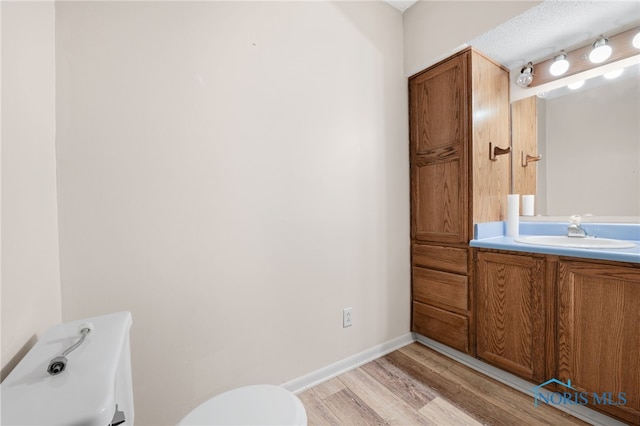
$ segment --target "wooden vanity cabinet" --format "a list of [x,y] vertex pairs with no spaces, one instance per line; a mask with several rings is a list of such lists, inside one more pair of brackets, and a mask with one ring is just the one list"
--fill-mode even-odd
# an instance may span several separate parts
[[[560,261],[558,273],[558,379],[564,382],[570,380],[573,387],[579,392],[587,392],[593,408],[609,413],[631,424],[640,425],[640,266],[622,266],[581,261]],[[596,403],[591,396],[593,392],[609,398],[608,403]],[[621,391],[626,403],[620,404]]]
[[546,280],[546,262],[544,256],[538,256],[476,251],[476,295],[477,299],[476,320],[477,357],[526,379],[540,383],[546,380],[547,368],[546,369],[547,321],[549,307],[546,302],[549,290]]
[[412,277],[412,330],[418,333],[468,353],[474,351],[471,310],[473,295],[469,284],[472,273],[468,242],[473,236],[473,223],[503,220],[506,212],[504,205],[509,191],[510,155],[502,155],[491,162],[489,152],[490,143],[505,149],[509,146],[509,71],[477,52],[468,48],[409,78],[410,128]]
[[[634,264],[485,249],[474,249],[475,277],[475,318],[477,357],[489,363],[537,384],[554,378],[564,383],[571,381],[574,392],[589,400],[588,406],[634,425],[640,425],[640,264]],[[599,401],[594,400],[594,393],[598,395]],[[555,391],[564,392],[564,388],[559,388]]]

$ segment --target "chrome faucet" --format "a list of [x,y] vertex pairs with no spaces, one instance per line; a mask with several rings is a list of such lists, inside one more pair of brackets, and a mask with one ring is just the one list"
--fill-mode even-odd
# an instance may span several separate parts
[[581,223],[582,219],[580,215],[572,215],[569,219],[568,233],[568,237],[572,237],[583,238],[587,237],[588,234],[586,230],[582,227]]

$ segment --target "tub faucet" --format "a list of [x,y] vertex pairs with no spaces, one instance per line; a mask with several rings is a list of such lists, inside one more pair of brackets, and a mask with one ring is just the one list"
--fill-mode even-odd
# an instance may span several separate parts
[[584,238],[588,235],[586,230],[582,227],[581,222],[582,218],[578,215],[572,215],[569,219],[568,233],[568,237],[573,237]]

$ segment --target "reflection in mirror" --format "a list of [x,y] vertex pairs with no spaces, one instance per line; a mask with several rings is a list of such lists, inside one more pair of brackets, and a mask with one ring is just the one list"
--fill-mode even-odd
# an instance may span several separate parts
[[567,216],[574,214],[592,214],[596,216],[640,216],[640,65],[636,64],[625,69],[622,76],[608,81],[602,76],[591,78],[579,90],[571,90],[565,87],[553,91],[538,99],[538,148],[543,160],[538,163],[537,202],[537,212],[542,215]]

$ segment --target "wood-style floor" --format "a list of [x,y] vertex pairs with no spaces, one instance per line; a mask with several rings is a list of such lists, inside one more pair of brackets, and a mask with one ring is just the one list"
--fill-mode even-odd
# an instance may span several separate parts
[[441,426],[452,425],[553,425],[588,424],[548,405],[534,406],[532,398],[450,359],[418,343],[414,343],[298,394],[306,409],[309,425],[437,425]]

